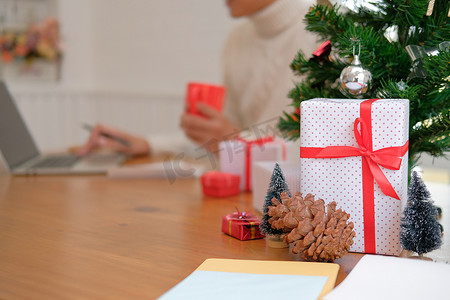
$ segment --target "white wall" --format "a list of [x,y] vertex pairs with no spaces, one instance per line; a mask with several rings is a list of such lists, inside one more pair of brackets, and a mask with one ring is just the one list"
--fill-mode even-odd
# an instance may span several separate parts
[[198,80],[217,83],[221,82],[220,60],[221,48],[232,23],[224,1],[198,0],[77,0],[59,0],[59,6],[62,34],[66,48],[62,73],[61,86],[71,88],[84,88],[99,91],[118,91],[128,93],[132,92],[140,94],[182,96],[187,82],[193,80]]
[[61,25],[61,37],[64,48],[64,56],[61,71],[61,81],[52,85],[60,86],[64,88],[70,87],[72,89],[86,90],[95,89],[94,66],[94,50],[93,21],[96,17],[93,12],[91,0],[58,0],[58,15]]

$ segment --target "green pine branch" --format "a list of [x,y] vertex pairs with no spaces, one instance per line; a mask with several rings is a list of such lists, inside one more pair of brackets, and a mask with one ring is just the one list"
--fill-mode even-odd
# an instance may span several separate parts
[[436,117],[429,119],[415,125],[413,129],[410,132],[410,136],[409,149],[410,155],[409,157],[411,165],[415,165],[420,157],[421,153],[427,153],[434,157],[443,157],[446,152],[450,151],[450,110],[447,108],[441,111]]
[[[364,67],[371,71],[373,77],[372,88],[364,97],[369,98],[402,98],[410,100],[410,156],[411,166],[415,164],[421,153],[428,153],[435,157],[442,156],[449,151],[450,69],[450,50],[438,49],[440,43],[450,40],[450,26],[448,14],[450,2],[446,0],[436,0],[433,15],[425,16],[429,0],[386,0],[376,4],[379,9],[378,13],[361,8],[358,12],[341,13],[338,6],[328,7],[319,5],[312,7],[305,17],[307,30],[316,33],[322,41],[330,40],[332,47],[330,60],[306,58],[300,51],[292,62],[291,68],[295,74],[301,76],[300,82],[295,85],[288,95],[292,100],[292,107],[280,118],[279,127],[286,139],[295,140],[299,138],[299,118],[293,113],[300,105],[302,101],[314,98],[347,98],[339,90],[339,76],[343,68],[350,64],[355,45],[361,43],[360,59]],[[417,62],[413,63],[405,48],[408,44],[420,46],[430,55],[425,55],[421,60],[418,68],[427,73],[425,78],[410,78]],[[387,31],[397,32],[397,36],[387,34]],[[360,49],[355,47],[356,53]]]

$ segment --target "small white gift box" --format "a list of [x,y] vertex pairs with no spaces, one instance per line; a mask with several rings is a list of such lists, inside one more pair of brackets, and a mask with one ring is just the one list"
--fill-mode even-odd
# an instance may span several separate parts
[[282,141],[276,141],[271,137],[267,137],[251,141],[242,139],[229,140],[221,142],[219,145],[219,152],[220,170],[223,172],[235,174],[239,175],[241,179],[240,184],[240,190],[250,191],[252,188],[251,183],[252,171],[251,171],[253,163],[259,161],[286,161],[286,144]]

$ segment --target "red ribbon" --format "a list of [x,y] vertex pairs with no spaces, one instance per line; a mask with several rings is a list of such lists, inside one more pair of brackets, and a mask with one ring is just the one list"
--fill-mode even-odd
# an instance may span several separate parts
[[[300,157],[305,158],[336,158],[356,156],[362,156],[362,175],[363,195],[364,217],[364,231],[365,253],[376,253],[375,232],[374,199],[374,178],[385,195],[400,200],[397,194],[379,166],[394,170],[399,170],[402,162],[402,158],[408,149],[408,141],[402,146],[389,147],[373,151],[372,138],[372,124],[371,109],[372,103],[380,99],[372,99],[361,102],[360,107],[360,118],[356,118],[354,124],[354,134],[359,147],[343,146],[329,146],[324,148],[314,147],[300,147]],[[358,124],[361,129],[358,131]]]
[[253,145],[258,145],[260,146],[267,142],[271,142],[275,139],[271,136],[267,136],[269,137],[265,137],[251,141],[246,140],[241,138],[238,138],[239,141],[246,143],[246,168],[245,172],[246,176],[246,183],[245,188],[248,192],[250,189],[250,178],[251,174],[250,170],[251,166],[251,149]]
[[236,207],[237,212],[235,212],[229,215],[229,218],[232,220],[245,221],[249,222],[252,221],[258,221],[258,217],[256,215],[252,215],[251,212],[247,213],[248,212],[240,212],[238,208]]

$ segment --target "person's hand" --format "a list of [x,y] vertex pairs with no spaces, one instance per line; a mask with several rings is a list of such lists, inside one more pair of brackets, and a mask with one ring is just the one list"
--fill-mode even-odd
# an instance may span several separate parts
[[192,114],[184,113],[181,118],[181,126],[187,136],[197,144],[203,146],[212,152],[216,152],[218,148],[218,143],[223,140],[231,139],[237,137],[239,131],[237,127],[231,123],[228,119],[215,109],[203,103],[197,103],[197,110],[205,116],[205,117]]
[[89,139],[81,148],[76,151],[76,155],[85,155],[95,150],[101,149],[105,149],[123,153],[129,155],[135,156],[144,155],[148,155],[150,152],[150,146],[145,139],[135,136],[117,129],[102,125],[96,125],[92,130]]

